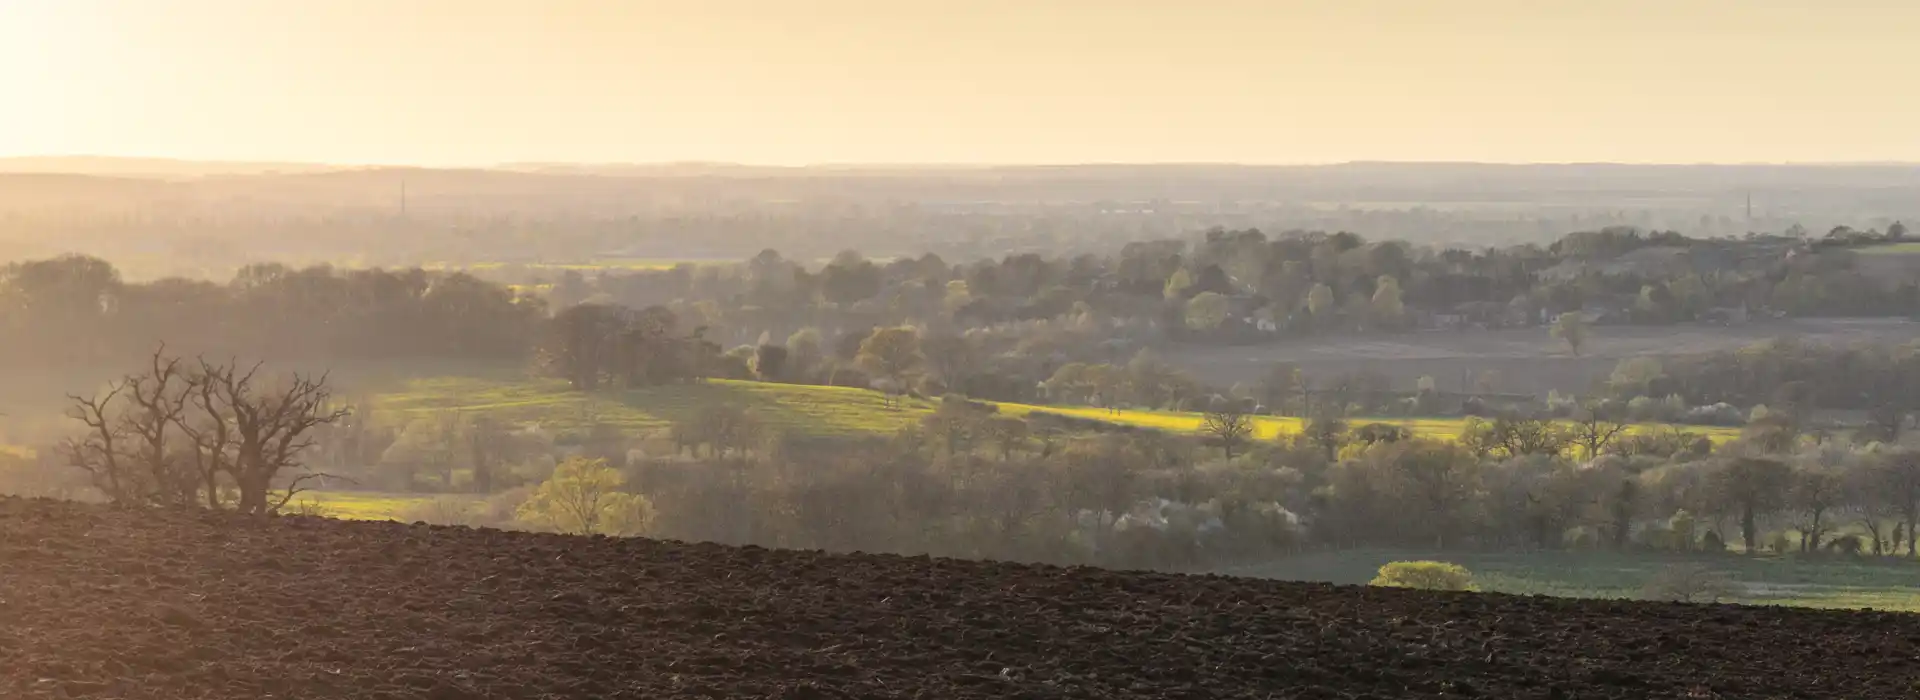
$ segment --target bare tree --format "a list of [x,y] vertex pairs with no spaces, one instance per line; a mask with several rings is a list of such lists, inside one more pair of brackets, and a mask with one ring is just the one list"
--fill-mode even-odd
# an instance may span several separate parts
[[234,363],[216,364],[201,360],[200,381],[210,384],[208,413],[231,422],[233,453],[228,469],[239,490],[238,509],[245,514],[264,515],[278,510],[303,490],[304,484],[327,475],[307,472],[294,477],[279,494],[273,494],[275,480],[286,470],[299,467],[298,456],[315,443],[307,433],[315,427],[334,423],[349,415],[345,409],[329,408],[331,395],[327,385],[328,375],[313,377],[296,373],[274,388],[263,388],[256,382],[260,367],[257,363],[243,372]]
[[233,364],[219,364],[200,359],[197,368],[189,368],[181,359],[167,356],[163,348],[154,352],[146,369],[112,384],[104,394],[85,398],[73,395],[69,415],[87,427],[86,435],[66,442],[64,452],[69,464],[86,471],[109,498],[119,503],[183,506],[204,502],[209,507],[221,506],[220,474],[226,474],[239,491],[239,510],[252,514],[268,514],[287,504],[315,474],[303,474],[287,485],[281,498],[268,499],[277,479],[312,443],[307,431],[343,419],[346,411],[329,409],[326,377],[312,378],[296,375],[280,389],[262,393],[255,384],[258,365],[241,374]]
[[1209,436],[1221,445],[1228,460],[1233,459],[1236,447],[1248,441],[1253,435],[1255,426],[1252,416],[1247,413],[1241,400],[1216,397],[1213,404],[1204,415],[1200,431]]
[[[1920,525],[1920,453],[1899,449],[1883,458],[1877,468],[1880,494],[1900,517],[1904,527],[1896,531],[1905,535],[1908,557],[1916,557],[1916,550],[1920,548],[1919,538],[1914,537],[1916,525]],[[1894,546],[1897,551],[1901,537],[1896,534]]]
[[184,451],[192,451],[175,438],[185,437],[178,427],[185,413],[195,379],[182,370],[180,360],[166,356],[162,347],[151,354],[146,372],[128,375],[110,385],[104,394],[86,398],[69,395],[73,405],[67,414],[87,426],[85,436],[68,440],[63,449],[69,464],[87,472],[100,490],[117,503],[188,507],[196,502],[200,484]]
[[1570,436],[1573,442],[1585,448],[1585,454],[1588,459],[1596,458],[1617,438],[1628,430],[1628,424],[1612,420],[1600,406],[1590,402],[1576,414],[1571,423]]
[[87,430],[85,437],[70,438],[62,444],[61,449],[69,464],[86,472],[95,486],[110,500],[124,504],[145,502],[147,490],[125,462],[122,445],[128,438],[113,406],[125,388],[121,382],[109,384],[105,394],[91,397],[69,396],[74,405],[68,412],[69,417],[82,422]]
[[1802,466],[1794,470],[1789,495],[1789,504],[1809,518],[1801,529],[1801,552],[1814,552],[1819,550],[1832,523],[1828,516],[1843,505],[1846,494],[1841,473],[1818,463]]

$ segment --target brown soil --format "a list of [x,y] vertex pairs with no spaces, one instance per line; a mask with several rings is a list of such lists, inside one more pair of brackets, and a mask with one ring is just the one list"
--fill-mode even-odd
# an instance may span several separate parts
[[866,698],[896,697],[1597,698],[1898,698],[1920,694],[1920,617],[1900,614],[1649,604],[1402,591],[884,556],[830,554],[295,518],[253,523],[218,514],[137,514],[42,501],[0,500],[0,698],[502,698],[717,697]]

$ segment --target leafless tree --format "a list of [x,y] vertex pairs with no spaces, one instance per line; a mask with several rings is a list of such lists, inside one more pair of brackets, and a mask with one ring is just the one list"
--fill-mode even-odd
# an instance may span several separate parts
[[85,424],[85,435],[66,441],[63,450],[69,463],[87,472],[96,486],[114,502],[169,506],[193,505],[200,485],[184,452],[192,452],[178,438],[186,437],[178,427],[186,411],[195,378],[183,370],[179,360],[165,356],[163,347],[152,354],[147,371],[128,375],[108,386],[106,393],[92,397],[68,396],[73,404],[67,415]]
[[238,509],[249,514],[268,514],[286,505],[310,481],[325,475],[308,473],[297,476],[278,494],[272,493],[277,479],[287,470],[299,467],[298,456],[313,444],[309,430],[345,418],[345,409],[330,409],[326,377],[295,375],[282,385],[265,391],[256,382],[259,364],[242,373],[234,363],[219,364],[200,358],[195,369],[161,349],[154,351],[144,372],[119,380],[94,397],[71,396],[69,415],[87,427],[84,435],[68,441],[63,450],[69,464],[87,472],[110,499],[125,504],[188,506],[201,502],[216,508],[222,505],[220,475],[225,474],[239,492]]
[[1628,430],[1629,424],[1613,420],[1598,405],[1589,405],[1582,408],[1574,417],[1571,423],[1570,436],[1573,442],[1585,448],[1585,456],[1589,459],[1597,458],[1613,441]]
[[1222,446],[1225,456],[1229,460],[1233,459],[1237,447],[1250,439],[1255,431],[1253,417],[1246,411],[1242,401],[1235,399],[1220,399],[1216,397],[1212,407],[1204,414],[1201,431]]

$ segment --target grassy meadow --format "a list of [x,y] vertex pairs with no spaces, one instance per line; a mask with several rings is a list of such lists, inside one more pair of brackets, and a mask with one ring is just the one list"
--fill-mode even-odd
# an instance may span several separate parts
[[1737,584],[1738,593],[1731,603],[1828,608],[1866,608],[1920,612],[1920,564],[1910,560],[1860,558],[1810,561],[1791,556],[1692,555],[1633,552],[1541,552],[1521,553],[1367,549],[1310,553],[1260,565],[1222,569],[1219,574],[1351,584],[1366,584],[1383,564],[1394,561],[1437,560],[1460,564],[1471,571],[1480,590],[1510,594],[1613,599],[1638,599],[1646,582],[1667,566],[1683,562],[1699,563],[1724,573]]
[[562,379],[493,379],[477,377],[445,377],[405,381],[398,389],[373,395],[373,410],[389,421],[396,414],[426,415],[446,411],[481,412],[509,422],[539,425],[546,430],[567,431],[582,429],[595,423],[610,424],[632,432],[663,428],[695,416],[705,407],[730,404],[749,408],[764,425],[806,436],[837,437],[888,434],[914,423],[934,409],[934,403],[904,398],[889,408],[887,396],[872,390],[720,380],[590,394],[572,391]]

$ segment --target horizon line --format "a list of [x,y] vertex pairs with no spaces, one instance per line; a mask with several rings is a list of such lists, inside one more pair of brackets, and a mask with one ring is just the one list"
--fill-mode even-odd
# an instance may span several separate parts
[[800,164],[718,160],[619,161],[509,160],[478,164],[328,161],[265,159],[193,158],[170,156],[116,155],[78,153],[0,155],[0,165],[28,161],[94,161],[103,163],[318,168],[345,170],[414,169],[423,170],[510,170],[532,168],[609,169],[618,168],[730,168],[788,170],[865,169],[967,169],[1028,168],[1178,167],[1253,168],[1305,168],[1379,165],[1402,166],[1480,166],[1503,167],[1578,166],[1670,167],[1920,167],[1920,161],[1895,160],[1719,161],[1545,160],[1538,161],[1362,159],[1290,162],[1207,160],[1127,161],[1014,161],[992,162],[945,161],[823,161]]

